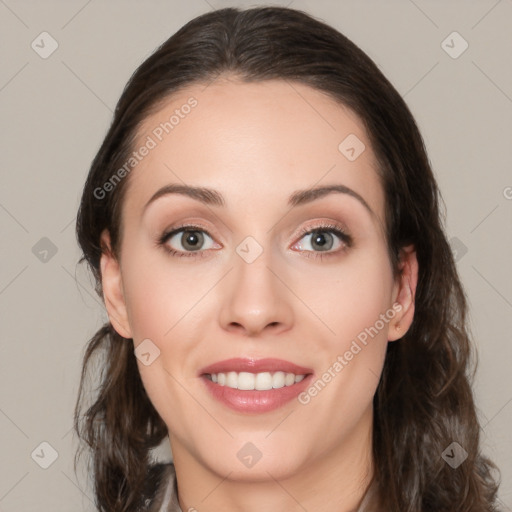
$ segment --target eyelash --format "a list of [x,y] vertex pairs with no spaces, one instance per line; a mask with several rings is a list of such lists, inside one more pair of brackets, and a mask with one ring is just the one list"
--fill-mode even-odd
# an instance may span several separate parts
[[[299,241],[305,236],[314,233],[332,233],[336,235],[345,246],[333,252],[310,251],[306,250],[302,251],[307,258],[318,258],[320,261],[327,257],[333,257],[351,247],[353,243],[352,237],[337,225],[325,223],[321,223],[311,228],[303,228],[299,234]],[[162,234],[157,241],[157,245],[162,247],[166,252],[175,257],[197,257],[201,258],[207,256],[207,250],[197,251],[178,251],[169,247],[166,242],[175,235],[181,232],[192,231],[199,231],[205,233],[211,238],[213,238],[203,226],[188,224],[180,226]]]

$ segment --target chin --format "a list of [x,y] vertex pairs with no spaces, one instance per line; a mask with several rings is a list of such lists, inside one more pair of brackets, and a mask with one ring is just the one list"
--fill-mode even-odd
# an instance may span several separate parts
[[211,462],[210,469],[221,477],[231,481],[238,481],[250,483],[254,483],[266,481],[270,479],[285,480],[300,471],[302,466],[307,464],[307,459],[301,463],[296,457],[297,453],[290,457],[290,453],[286,454],[281,451],[275,450],[271,456],[261,453],[260,458],[256,461],[257,453],[251,446],[247,451],[254,450],[254,457],[251,461],[251,457],[243,452],[239,456],[236,454],[221,461],[217,458]]

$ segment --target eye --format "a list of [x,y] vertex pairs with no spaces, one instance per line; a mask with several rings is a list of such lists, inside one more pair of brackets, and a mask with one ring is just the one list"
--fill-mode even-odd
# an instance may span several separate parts
[[[163,234],[160,238],[158,242],[164,249],[173,255],[179,257],[183,256],[188,257],[202,256],[206,249],[220,246],[215,244],[212,238],[201,226],[188,225],[186,226],[181,226]],[[204,246],[209,239],[209,245]]]
[[[326,253],[326,255],[335,255],[352,246],[352,237],[344,231],[341,227],[334,225],[327,225],[323,224],[309,229],[303,229],[300,234],[302,239],[291,247],[303,251],[317,253]],[[313,257],[323,257],[323,254],[314,254]]]

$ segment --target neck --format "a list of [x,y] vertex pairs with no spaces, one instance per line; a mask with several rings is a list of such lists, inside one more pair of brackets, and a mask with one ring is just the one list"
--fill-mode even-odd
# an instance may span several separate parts
[[263,472],[258,480],[254,479],[250,480],[230,479],[229,474],[220,474],[200,461],[175,438],[170,436],[171,446],[176,472],[180,507],[184,511],[214,512],[220,510],[227,512],[259,512],[266,509],[280,510],[284,512],[301,512],[320,509],[324,512],[357,512],[373,476],[372,441],[372,428],[373,412],[371,408],[362,420],[343,441],[327,453],[315,454],[308,454],[303,463],[279,478],[273,477],[271,468]]

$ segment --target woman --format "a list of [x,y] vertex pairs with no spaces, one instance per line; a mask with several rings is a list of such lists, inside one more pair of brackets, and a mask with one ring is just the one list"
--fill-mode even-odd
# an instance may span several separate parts
[[[74,428],[91,449],[97,506],[101,511],[165,510],[172,511],[256,510],[375,511],[496,511],[495,466],[480,453],[479,428],[470,383],[470,341],[466,327],[466,301],[439,215],[439,194],[420,133],[404,101],[371,60],[341,33],[299,11],[283,8],[259,8],[247,10],[223,9],[195,18],[157,49],[133,74],[117,105],[113,122],[94,161],[84,189],[77,222],[77,237],[110,317],[86,348]],[[84,381],[94,360],[103,354],[99,393],[83,415]],[[168,434],[174,464],[152,464],[151,452]]]

